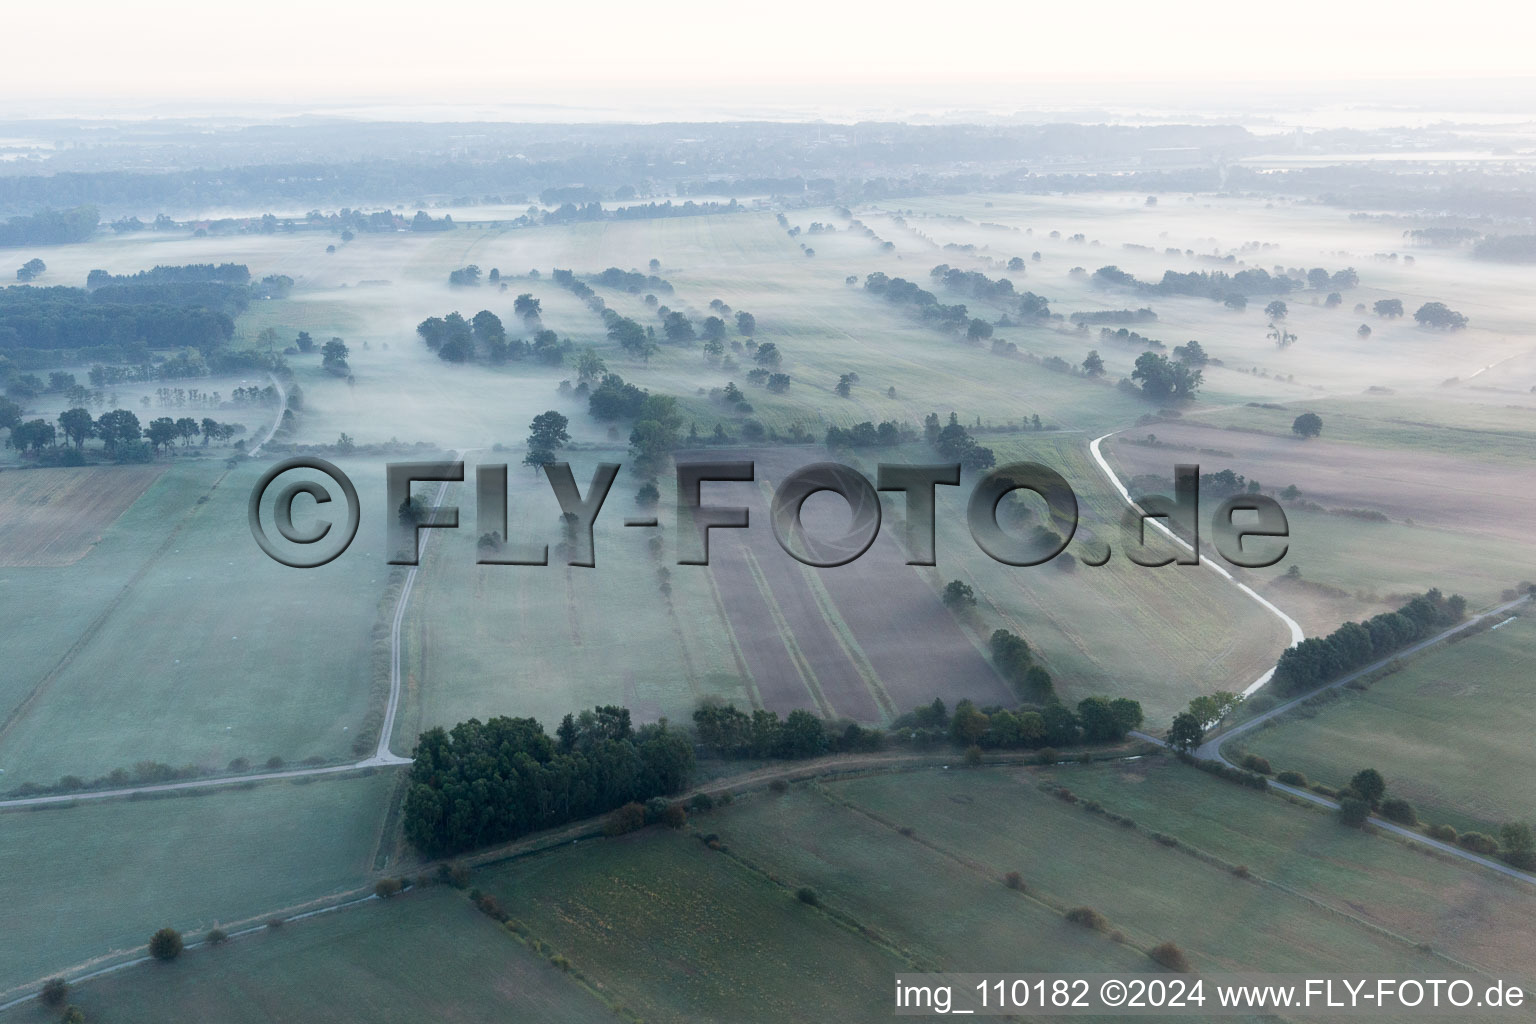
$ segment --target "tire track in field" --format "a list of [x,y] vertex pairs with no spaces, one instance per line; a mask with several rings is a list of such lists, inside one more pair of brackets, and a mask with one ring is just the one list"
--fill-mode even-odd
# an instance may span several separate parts
[[769,710],[786,712],[804,706],[811,691],[790,654],[784,638],[775,626],[764,596],[753,578],[745,559],[745,545],[733,540],[722,543],[718,539],[708,569],[715,581],[726,621],[731,623],[744,659],[751,668],[761,706]]
[[744,545],[741,551],[747,570],[778,635],[811,699],[823,717],[830,719],[835,717],[835,711],[827,699],[818,676],[808,657],[800,645],[794,631],[763,573],[761,566],[748,548]]

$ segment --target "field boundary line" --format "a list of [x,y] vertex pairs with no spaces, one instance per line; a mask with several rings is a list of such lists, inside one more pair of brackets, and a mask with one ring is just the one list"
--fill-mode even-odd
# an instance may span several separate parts
[[741,550],[746,566],[756,586],[764,600],[765,606],[779,633],[779,637],[796,668],[808,693],[826,719],[835,720],[836,714],[824,695],[818,678],[804,653],[801,649],[757,561],[748,548],[744,545]]
[[810,566],[802,565],[801,571],[808,584],[808,589],[817,603],[835,638],[842,647],[857,671],[864,678],[866,686],[875,702],[893,720],[898,714],[895,704],[883,685],[864,651],[837,610],[834,602],[817,573],[813,572]]

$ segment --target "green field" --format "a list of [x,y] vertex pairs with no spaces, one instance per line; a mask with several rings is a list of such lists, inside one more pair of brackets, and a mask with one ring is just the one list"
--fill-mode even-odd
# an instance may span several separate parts
[[[430,1019],[489,1023],[521,1018],[562,1024],[615,1019],[598,997],[533,953],[452,890],[427,888],[385,903],[373,902],[241,937],[226,945],[188,950],[176,963],[143,965],[84,983],[69,996],[91,1019],[147,1024],[169,1020],[243,1022],[320,1019],[361,1024],[406,1024]],[[57,1016],[33,1002],[3,1015],[6,1021],[54,1020]]]
[[906,966],[900,957],[853,934],[821,912],[798,902],[789,892],[682,834],[652,832],[615,841],[600,841],[476,873],[476,885],[495,894],[515,919],[597,981],[618,1001],[646,1020],[783,1020],[803,1011],[811,999],[828,1018],[874,1021],[890,1015],[883,1002],[893,974]]
[[[887,1017],[890,977],[902,970],[1158,972],[1145,951],[1166,940],[1178,943],[1200,971],[1377,972],[1407,976],[1472,971],[1531,986],[1536,896],[1519,883],[1340,825],[1331,815],[1216,780],[1163,757],[1084,766],[914,770],[810,781],[781,794],[758,790],[693,818],[682,832],[655,828],[621,838],[587,840],[475,869],[469,885],[496,897],[520,939],[472,909],[465,894],[437,887],[292,924],[216,949],[193,949],[174,965],[149,964],[79,986],[74,1001],[102,1014],[199,1013],[210,1019],[310,1018],[398,1020],[435,1005],[434,1015],[474,1021],[515,1012],[556,1020],[620,1016],[653,1021],[802,1019],[809,1014],[870,1021]],[[1103,933],[1070,923],[1065,912],[1092,906],[1110,921]],[[1077,795],[1076,805],[1052,795],[1060,785]],[[1009,871],[1021,874],[1020,889],[1003,884]],[[804,888],[815,892],[815,906],[796,897]]]
[[390,770],[368,776],[277,782],[172,797],[108,801],[42,810],[0,812],[0,861],[9,866],[0,876],[0,901],[7,909],[7,956],[0,963],[0,992],[76,965],[141,948],[155,929],[168,924],[190,935],[365,885],[374,869],[386,805],[395,780]]
[[228,471],[223,461],[199,461],[175,465],[109,529],[96,549],[70,567],[0,569],[0,610],[29,641],[11,657],[5,677],[6,725],[0,733],[0,763],[5,790],[29,781],[47,785],[68,774],[87,780],[146,760],[222,771],[237,757],[259,766],[275,756],[290,764],[310,759],[353,760],[353,742],[377,694],[372,638],[390,575],[382,551],[383,470],[379,462],[340,460],[361,495],[363,524],[349,553],[326,566],[302,571],[277,564],[257,549],[247,526],[246,502],[266,463],[245,462]]
[[[559,507],[547,482],[520,465],[519,453],[480,452],[474,460],[509,462],[509,543],[505,556],[549,545],[549,564],[544,566],[477,565],[473,484],[455,487],[447,500],[461,506],[461,530],[439,532],[431,541],[402,632],[406,688],[396,748],[407,752],[419,730],[495,714],[533,716],[552,728],[568,711],[601,703],[624,703],[640,718],[687,721],[701,696],[717,695],[745,706],[751,698],[732,652],[730,636],[705,569],[677,565],[670,501],[661,502],[661,530],[624,529],[622,517],[641,513],[632,499],[638,483],[627,471],[616,480],[595,527],[595,568],[570,567],[560,553]],[[584,494],[597,462],[625,460],[622,449],[571,454],[573,473]],[[661,593],[659,570],[670,573],[671,598]],[[654,535],[663,541],[663,554],[652,555],[648,543]]]
[[[1045,777],[1085,799],[1099,800],[1109,811],[1133,818],[1144,830],[1166,833],[1228,865],[1245,865],[1270,888],[1306,901],[1335,920],[1333,925],[1385,929],[1396,947],[1423,944],[1433,951],[1487,972],[1505,972],[1530,988],[1536,956],[1536,893],[1531,887],[1460,862],[1431,856],[1419,847],[1341,827],[1332,814],[1312,806],[1298,806],[1211,778],[1165,758],[1151,758],[1106,768],[1057,767]],[[1264,942],[1269,925],[1260,917],[1231,937],[1232,943]],[[1338,964],[1377,968],[1377,962],[1346,951]],[[1329,927],[1319,926],[1315,934],[1326,938]]]
[[1372,766],[1383,773],[1392,794],[1410,801],[1424,820],[1492,833],[1504,822],[1536,820],[1536,796],[1527,783],[1536,764],[1530,740],[1536,719],[1529,697],[1529,666],[1536,657],[1536,621],[1528,614],[1499,627],[1425,653],[1361,691],[1345,687],[1336,701],[1299,710],[1243,740],[1242,747],[1267,757],[1278,770],[1299,770],[1313,780],[1340,787],[1359,769]]
[[919,773],[896,784],[876,778],[834,784],[832,793],[898,827],[911,827],[926,841],[989,867],[997,876],[1016,869],[1031,892],[1039,892],[1064,908],[1092,906],[1144,950],[1170,940],[1186,951],[1198,971],[1250,970],[1301,973],[1344,964],[1407,972],[1428,967],[1430,962],[1407,942],[1393,942],[1343,917],[1327,914],[1305,900],[1234,876],[1230,871],[1155,842],[1147,836],[1063,802],[1036,788],[1037,773],[979,772],[948,776]]
[[1011,567],[994,561],[977,547],[965,525],[966,486],[956,495],[940,494],[944,514],[938,520],[938,566],[926,573],[937,592],[949,579],[962,578],[973,586],[982,605],[976,621],[978,640],[984,641],[994,627],[1015,630],[1032,644],[1065,700],[1112,692],[1141,700],[1149,723],[1158,728],[1196,694],[1221,689],[1242,689],[1268,669],[1290,640],[1285,624],[1207,569],[1197,566],[1143,567],[1128,561],[1119,523],[1124,505],[1090,457],[1086,438],[1046,433],[982,439],[996,450],[998,462],[1035,461],[1055,469],[1070,483],[1077,496],[1081,523],[1069,551],[1080,558],[1096,545],[1109,544],[1113,557],[1100,568],[1080,563],[1072,571],[1055,562],[1035,567]]
[[[1389,508],[1390,523],[1298,508],[1291,557],[1273,569],[1240,576],[1300,619],[1310,634],[1394,604],[1400,595],[1438,585],[1478,607],[1515,585],[1536,551],[1519,533],[1536,402],[1529,390],[1528,324],[1536,314],[1522,271],[1427,254],[1418,269],[1371,254],[1399,246],[1397,225],[1355,221],[1339,208],[1175,195],[928,197],[852,212],[894,248],[852,230],[832,207],[789,211],[789,221],[834,223],[838,230],[795,239],[766,211],[504,230],[365,234],[328,255],[329,235],[190,237],[170,232],[46,248],[50,284],[82,283],[89,269],[241,261],[259,275],[284,273],[296,282],[291,298],[256,302],[236,321],[236,348],[271,326],[281,348],[300,330],[350,345],[351,379],[323,371],[318,354],[290,356],[303,407],[259,460],[225,464],[228,452],[164,460],[169,466],[73,565],[0,567],[0,613],[12,638],[0,673],[0,792],[146,763],[224,772],[232,762],[338,763],[378,713],[396,573],[385,564],[383,463],[469,450],[467,480],[446,499],[460,509],[460,530],[434,532],[402,625],[404,692],[392,748],[406,754],[421,729],[495,715],[559,716],[600,702],[685,722],[702,697],[760,706],[773,679],[748,667],[753,640],[806,663],[848,656],[841,685],[870,687],[879,720],[908,709],[878,700],[883,685],[867,655],[881,637],[937,624],[979,651],[994,628],[1022,634],[1069,703],[1091,694],[1143,702],[1149,728],[1160,729],[1195,693],[1244,688],[1289,642],[1282,623],[1227,582],[1200,568],[1132,565],[1118,531],[1122,504],[1087,453],[1094,436],[1124,430],[1127,438],[1174,429],[1151,417],[1160,405],[1118,387],[1141,348],[1101,340],[1065,320],[1000,324],[994,336],[1019,346],[1015,358],[966,344],[859,286],[874,270],[932,289],[990,322],[1017,313],[1003,304],[948,292],[928,275],[941,262],[1045,295],[1057,314],[1153,304],[1158,319],[1134,326],[1171,347],[1197,337],[1213,357],[1201,396],[1177,420],[1211,426],[1190,445],[1106,450],[1165,474],[1188,452],[1277,437],[1284,472],[1326,452],[1338,489],[1324,501],[1303,473],[1282,480],[1254,454],[1258,476],[1271,490],[1293,483],[1327,506]],[[78,1000],[94,1019],[586,1020],[613,1016],[607,1003],[645,1020],[781,1020],[799,1015],[884,1021],[892,973],[917,965],[963,970],[1155,970],[1145,951],[1165,940],[1187,951],[1198,969],[1423,974],[1447,966],[1444,957],[1532,982],[1531,893],[1514,885],[1155,758],[1111,767],[916,772],[799,785],[785,796],[756,793],[690,823],[514,860],[475,873],[545,949],[531,948],[467,907],[461,894],[428,889],[82,985]],[[580,395],[559,389],[574,367],[445,363],[414,332],[433,315],[490,309],[526,338],[541,326],[601,354],[610,369],[678,404],[706,438],[718,423],[739,439],[748,416],[710,393],[732,381],[746,389],[753,418],[774,432],[956,413],[999,462],[1038,460],[1073,485],[1083,521],[1072,549],[1080,558],[1101,541],[1115,551],[1107,567],[1005,567],[975,545],[963,519],[972,480],[939,491],[938,563],[898,582],[932,600],[898,623],[886,594],[867,587],[884,632],[832,598],[823,576],[743,574],[763,611],[742,620],[703,568],[677,565],[670,466],[661,470],[660,530],[624,529],[640,478],[619,476],[598,526],[595,570],[562,565],[557,509],[547,482],[520,465],[531,417],[554,408],[571,418],[567,454],[583,492],[598,461],[627,462],[628,423],[599,422]],[[0,896],[10,913],[0,994],[98,958],[118,958],[168,923],[192,934],[366,886],[392,863],[394,772],[0,814]],[[1536,816],[1521,668],[1532,660],[1536,629],[1527,618],[1422,658],[1363,692],[1251,737],[1250,749],[1337,785],[1367,764],[1423,814],[1467,829]],[[699,348],[664,345],[647,363],[619,351],[600,317],[554,281],[554,267],[582,276],[656,260],[675,290],[659,300],[700,323],[715,298],[752,314],[794,382],[783,396],[748,385],[745,349],[727,350],[737,366],[710,364]],[[257,476],[291,446],[431,442],[424,448],[337,459],[362,497],[362,528],[349,553],[320,570],[298,571],[268,561],[250,540],[244,503]],[[1210,300],[1099,289],[1075,269],[1112,264],[1154,281],[1164,269],[1191,270],[1212,250],[1262,240],[1244,265],[1355,266],[1362,284],[1336,309],[1296,291],[1287,324],[1301,336],[1279,351],[1266,337],[1261,300],[1239,315]],[[477,462],[511,464],[512,545],[552,546],[548,567],[477,566],[473,471]],[[1351,312],[1356,301],[1450,297],[1474,319],[1454,337]],[[820,445],[774,451],[857,464],[937,461],[924,444],[827,453]],[[952,698],[962,670],[910,664],[908,686]],[[448,271],[472,262],[506,275],[506,288],[451,289]],[[1324,416],[1325,439],[1298,454],[1288,426],[1299,410]],[[1055,782],[1136,820],[1134,829],[1048,794]],[[596,289],[610,308],[660,328],[642,296]],[[1098,349],[1109,368],[1102,381],[1046,368]],[[1105,914],[1118,937],[1068,925],[1063,912],[1087,904]],[[976,609],[951,614],[937,599],[949,580],[975,587]],[[523,324],[513,299],[529,291],[544,304],[540,324]],[[549,949],[568,957],[598,993],[547,965]],[[31,401],[26,416],[57,416],[61,395]],[[258,430],[264,411],[214,413]],[[883,530],[904,524],[900,500],[889,499]],[[121,387],[120,404],[138,410],[145,388]],[[846,399],[834,391],[840,374],[860,380]],[[719,449],[722,459],[754,457],[744,444]]]

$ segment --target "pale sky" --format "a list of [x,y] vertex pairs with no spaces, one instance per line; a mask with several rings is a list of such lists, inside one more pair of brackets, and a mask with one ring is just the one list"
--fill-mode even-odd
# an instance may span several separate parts
[[1047,80],[1291,80],[1531,75],[1536,19],[1528,5],[1505,0],[1465,0],[1459,3],[1304,0],[1277,5],[1191,0],[1161,5],[1132,0],[1040,4],[1019,0],[975,0],[969,3],[881,4],[810,0],[741,4],[688,0],[618,3],[605,0],[533,7],[510,0],[467,0],[442,6],[398,1],[275,0],[236,6],[199,0],[74,0],[7,5],[7,59],[0,63],[0,88],[11,106],[56,98],[175,99],[304,102],[413,95],[440,103],[466,92],[543,101],[590,90],[738,88],[769,96],[774,89],[938,83],[997,88]]

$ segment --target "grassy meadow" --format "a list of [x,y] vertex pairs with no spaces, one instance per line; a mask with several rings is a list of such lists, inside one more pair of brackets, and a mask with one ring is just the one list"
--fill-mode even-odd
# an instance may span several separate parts
[[[386,902],[375,902],[265,930],[221,946],[194,949],[172,964],[148,964],[88,982],[69,997],[92,1019],[148,1024],[168,1019],[221,1021],[238,1024],[324,1016],[326,1020],[362,1024],[402,1024],[428,1019],[487,1024],[515,1017],[564,1024],[614,1018],[600,1000],[551,964],[537,957],[452,890],[429,888]],[[8,1021],[53,1020],[56,1015],[30,1003],[0,1017]]]
[[1528,739],[1536,723],[1529,699],[1529,666],[1536,655],[1536,622],[1528,614],[1411,659],[1400,670],[1380,678],[1363,691],[1345,687],[1335,701],[1298,710],[1243,740],[1242,746],[1269,759],[1277,770],[1299,770],[1312,780],[1341,787],[1362,767],[1374,767],[1386,777],[1392,795],[1410,800],[1423,820],[1492,833],[1507,821],[1536,820],[1536,797],[1527,783],[1536,762]]
[[84,803],[70,806],[0,812],[0,861],[10,866],[0,877],[0,899],[7,909],[6,956],[0,966],[0,993],[18,994],[16,989],[69,967],[111,959],[141,948],[156,929],[169,925],[195,938],[216,925],[225,926],[370,884],[395,773],[383,771],[368,775],[268,783],[168,797]]

